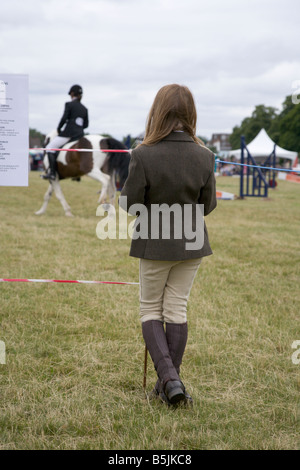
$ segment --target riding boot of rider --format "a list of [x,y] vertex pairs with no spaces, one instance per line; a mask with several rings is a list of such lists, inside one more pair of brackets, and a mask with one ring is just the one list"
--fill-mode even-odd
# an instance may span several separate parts
[[171,358],[166,336],[162,322],[157,320],[150,320],[142,323],[142,331],[145,342],[153,362],[165,396],[170,404],[174,404],[185,399],[184,387],[175,368]]
[[178,374],[180,374],[180,368],[185,350],[187,341],[188,333],[188,329],[187,322],[181,324],[171,323],[166,323],[166,336],[169,349],[173,364]]
[[[168,345],[170,355],[174,366],[179,376],[180,372],[180,367],[185,350],[188,334],[188,327],[187,322],[181,324],[171,323],[166,323],[166,337]],[[162,392],[162,385],[159,378],[152,393],[155,396],[159,396],[164,399],[164,396]],[[192,405],[193,401],[192,398],[185,389],[185,398],[187,404]]]
[[56,178],[56,154],[52,152],[47,152],[47,154],[49,162],[49,169],[47,173],[48,174],[43,175],[43,178],[46,179],[55,180]]

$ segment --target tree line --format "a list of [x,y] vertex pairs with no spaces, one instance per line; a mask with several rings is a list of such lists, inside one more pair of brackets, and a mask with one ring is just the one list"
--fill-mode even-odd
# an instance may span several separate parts
[[[229,138],[230,143],[233,149],[240,148],[240,139],[243,134],[247,144],[253,140],[262,128],[264,128],[272,140],[281,147],[293,151],[300,152],[300,105],[292,103],[292,96],[287,96],[282,105],[282,111],[279,112],[277,108],[263,105],[257,105],[254,110],[251,116],[244,118],[240,125],[234,127]],[[45,135],[34,129],[30,129],[30,137],[35,138],[39,137],[43,143]],[[206,143],[208,139],[201,136],[199,137]],[[132,137],[130,144],[136,140]],[[128,137],[124,137],[123,142],[125,142]]]
[[251,116],[244,119],[240,126],[235,126],[229,138],[232,148],[235,149],[240,148],[240,139],[243,134],[245,137],[246,144],[250,143],[256,136],[262,128],[264,128],[272,140],[281,147],[293,151],[300,152],[300,106],[292,102],[292,96],[287,96],[282,105],[282,111],[280,112],[276,108],[263,105],[257,105],[254,110]]

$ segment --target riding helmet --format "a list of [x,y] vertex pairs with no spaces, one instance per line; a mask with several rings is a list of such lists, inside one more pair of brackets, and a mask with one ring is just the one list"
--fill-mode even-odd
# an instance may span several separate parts
[[69,93],[68,93],[70,96],[71,92],[72,92],[77,95],[81,95],[83,92],[82,87],[79,85],[73,85],[70,89]]

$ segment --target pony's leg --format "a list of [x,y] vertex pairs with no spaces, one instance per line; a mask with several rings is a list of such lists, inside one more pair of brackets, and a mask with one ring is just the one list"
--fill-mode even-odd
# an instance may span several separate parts
[[57,198],[61,204],[65,212],[65,214],[66,216],[73,217],[73,214],[71,213],[71,209],[66,200],[62,191],[58,178],[56,178],[56,180],[52,182],[53,187],[55,194]]
[[35,215],[41,215],[45,213],[50,199],[52,194],[53,190],[52,184],[49,184],[48,188],[44,196],[44,202],[39,210],[35,212]]
[[110,204],[114,206],[115,206],[116,187],[115,176],[115,174],[113,174],[110,179],[107,191],[107,195],[109,203]]
[[101,204],[105,202],[107,196],[108,188],[111,179],[110,176],[103,173],[98,169],[94,168],[91,172],[86,175],[94,179],[102,184],[101,192],[98,200],[98,204]]

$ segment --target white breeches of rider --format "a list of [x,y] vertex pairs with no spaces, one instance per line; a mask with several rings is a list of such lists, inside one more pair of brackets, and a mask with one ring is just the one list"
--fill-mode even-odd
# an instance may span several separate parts
[[54,150],[47,150],[50,149],[60,148],[68,142],[69,142],[70,138],[66,137],[57,136],[53,138],[46,147],[46,151],[50,153],[56,153],[56,151]]

